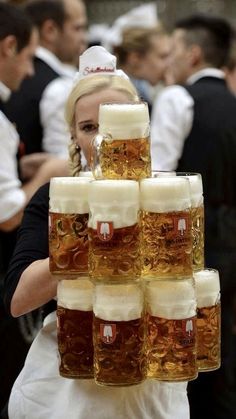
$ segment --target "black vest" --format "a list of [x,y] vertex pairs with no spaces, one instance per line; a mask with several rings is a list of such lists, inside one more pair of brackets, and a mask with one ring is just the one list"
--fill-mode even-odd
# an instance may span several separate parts
[[53,70],[50,66],[36,56],[34,62],[35,72],[34,76],[24,80],[20,88],[17,92],[13,93],[10,99],[5,106],[5,113],[12,122],[16,124],[17,130],[20,136],[21,141],[25,144],[25,154],[42,151],[42,137],[43,133],[39,113],[39,104],[44,90],[50,82],[59,76],[59,74]]
[[206,215],[206,247],[208,245],[219,248],[232,248],[236,249],[236,98],[231,94],[227,88],[224,80],[212,77],[204,77],[191,86],[185,87],[194,100],[194,117],[191,131],[184,144],[182,155],[179,161],[177,171],[183,171],[198,172],[202,174],[205,201]]
[[[15,246],[17,233],[17,229],[7,233],[0,231],[0,276],[4,274],[6,271]],[[0,99],[0,111],[2,111],[5,115],[5,111],[6,103],[4,102]]]

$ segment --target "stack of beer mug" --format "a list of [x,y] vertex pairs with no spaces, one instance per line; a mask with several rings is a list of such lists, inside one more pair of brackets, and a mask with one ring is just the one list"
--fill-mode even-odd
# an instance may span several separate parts
[[57,310],[58,324],[57,328],[58,338],[58,346],[60,357],[60,374],[65,377],[72,378],[93,378],[93,372],[92,312],[93,286],[88,277],[88,205],[88,186],[91,179],[83,177],[79,178],[68,177],[64,178],[51,178],[49,196],[50,196],[49,209],[49,251],[50,271],[58,279],[57,302]]
[[[190,208],[193,244],[193,270],[194,274],[197,302],[197,317],[196,324],[197,346],[197,363],[198,371],[209,371],[220,367],[220,292],[219,275],[217,271],[212,269],[204,269],[204,218],[203,191],[201,175],[196,173],[153,172],[153,177],[158,178],[169,178],[175,176],[183,177],[188,179],[190,183],[190,187],[191,209]],[[153,301],[148,311],[154,313],[163,312],[163,307],[165,298],[159,299],[161,292],[161,285],[153,283],[151,287],[147,285],[147,301]],[[149,370],[148,375],[153,376],[157,375],[157,360],[161,357],[164,361],[163,350],[165,348],[160,345],[157,351],[150,349]],[[154,347],[158,348],[158,344],[162,342],[162,332],[153,336],[155,329],[154,325],[155,315],[154,318],[149,318],[151,334],[150,348]],[[144,258],[143,263],[144,275],[148,276],[151,270],[147,265],[149,260]],[[160,263],[158,275],[164,276],[168,274],[168,263],[167,270]],[[176,298],[171,302],[171,293],[174,294],[174,287],[172,291],[168,290],[168,300],[174,311],[174,301],[176,304]],[[184,286],[180,283],[175,283],[176,293]],[[168,311],[168,319],[176,317],[176,313]],[[170,266],[175,263],[173,257],[169,264],[171,270],[175,269]],[[151,288],[156,295],[155,300],[151,295]],[[174,374],[175,376],[179,373],[175,370]],[[144,223],[144,231],[147,230]],[[181,360],[179,357],[179,363],[181,366]],[[184,226],[185,222],[179,223]],[[150,255],[152,252],[145,252]],[[185,330],[189,329],[189,321],[188,326]],[[159,233],[159,238],[163,238]],[[188,269],[183,274],[184,277]],[[170,253],[168,248],[167,254]],[[151,244],[155,245],[155,241]],[[180,297],[183,304],[183,299]],[[156,302],[159,301],[159,306]]]
[[141,267],[140,248],[141,238],[140,229],[139,180],[150,175],[151,168],[149,134],[149,117],[147,105],[143,103],[131,104],[107,104],[101,105],[99,115],[99,134],[95,139],[93,145],[93,174],[98,180],[93,181],[89,186],[89,205],[90,209],[89,226],[89,274],[95,286],[94,310],[94,372],[95,382],[102,385],[123,386],[138,384],[146,378],[146,354],[145,350],[146,324],[143,285],[141,278]]
[[177,176],[183,176],[188,178],[190,183],[191,201],[191,212],[193,243],[193,267],[197,304],[197,364],[199,372],[210,371],[220,368],[221,350],[221,318],[220,295],[220,284],[218,270],[204,268],[204,213],[203,190],[201,175],[197,173],[187,173],[177,172]]
[[217,271],[204,269],[204,218],[202,180],[198,173],[157,173],[151,178],[151,169],[148,108],[144,103],[104,104],[99,107],[99,132],[92,144],[92,169],[95,180],[86,177],[74,178],[53,178],[50,184],[49,242],[50,270],[58,278],[58,345],[60,357],[60,375],[70,378],[94,378],[97,385],[124,386],[138,384],[148,377],[168,381],[185,381],[195,379],[199,371],[205,371],[218,368],[220,360],[220,320],[219,277]]
[[148,376],[159,380],[176,381],[186,381],[196,378],[198,373],[196,358],[197,345],[196,336],[196,301],[193,277],[192,258],[191,198],[189,180],[182,177],[169,176],[145,179],[140,182],[141,219],[142,227],[142,249],[141,253],[142,267],[142,275],[145,280],[146,286],[147,320],[147,350]]

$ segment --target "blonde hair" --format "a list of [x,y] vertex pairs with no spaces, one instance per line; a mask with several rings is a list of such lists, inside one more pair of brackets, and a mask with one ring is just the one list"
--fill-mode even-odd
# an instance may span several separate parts
[[113,89],[118,91],[123,92],[127,95],[128,100],[136,101],[140,101],[137,91],[134,86],[129,79],[120,76],[114,75],[100,75],[88,77],[78,81],[73,88],[67,100],[65,108],[65,118],[71,132],[72,140],[69,146],[69,155],[70,159],[69,163],[70,169],[70,174],[73,176],[77,176],[81,170],[81,161],[80,150],[73,140],[74,127],[75,121],[75,106],[77,102],[81,97],[101,91],[105,89]]
[[122,33],[122,41],[119,45],[114,47],[113,49],[118,61],[118,66],[122,66],[126,63],[128,55],[132,52],[136,52],[143,56],[148,52],[149,52],[152,47],[152,41],[153,37],[160,37],[168,35],[160,24],[159,26],[150,28],[144,28],[136,27],[125,29]]

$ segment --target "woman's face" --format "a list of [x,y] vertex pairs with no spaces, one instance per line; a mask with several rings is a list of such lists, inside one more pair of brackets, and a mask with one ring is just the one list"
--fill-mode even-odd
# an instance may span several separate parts
[[118,102],[120,103],[129,101],[128,95],[123,92],[108,88],[82,97],[76,102],[75,108],[75,141],[80,147],[83,152],[88,163],[89,164],[90,145],[91,141],[98,132],[98,119],[99,105],[102,103],[111,103]]

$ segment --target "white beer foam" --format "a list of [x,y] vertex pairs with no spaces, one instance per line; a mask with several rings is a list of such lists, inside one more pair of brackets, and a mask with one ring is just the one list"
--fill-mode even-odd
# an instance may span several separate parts
[[146,103],[118,104],[113,104],[104,104],[100,105],[99,112],[99,134],[106,136],[107,135],[111,136],[114,139],[122,140],[125,139],[127,140],[132,139],[145,138],[149,136],[150,126],[149,112]]
[[81,278],[80,279],[70,280],[59,280],[57,288],[57,305],[69,309],[85,311],[92,311],[94,286],[89,279]]
[[134,320],[141,317],[143,312],[143,295],[142,290],[139,285],[135,284],[122,285],[120,284],[114,284],[110,285],[97,285],[95,288],[95,295],[93,309],[95,316],[101,319],[111,321],[127,321]]
[[80,177],[87,177],[93,179],[94,179],[92,171],[80,171],[78,175]]
[[217,270],[213,269],[204,269],[194,273],[194,276],[196,292],[197,304],[198,308],[207,307],[215,305],[219,302],[220,294],[220,283],[219,274]]
[[139,210],[139,186],[138,182],[131,180],[95,180],[90,183],[88,196],[90,211],[90,215],[88,225],[90,228],[97,229],[97,222],[113,222],[113,228],[120,228],[134,225],[138,222]]
[[174,171],[161,171],[153,170],[152,172],[152,176],[153,178],[160,177],[167,177],[176,176],[176,172]]
[[193,208],[195,208],[201,205],[203,205],[203,187],[202,178],[201,174],[197,173],[187,173],[177,172],[177,176],[182,176],[188,178],[190,183],[190,188],[191,204]]
[[50,212],[58,213],[71,214],[84,214],[89,212],[88,199],[88,186],[92,179],[91,177],[56,177],[51,179],[50,183],[49,194],[49,204]]
[[190,185],[188,180],[181,177],[171,176],[160,177],[150,178],[144,179],[140,181],[140,191],[141,209],[150,212],[158,213],[185,210],[191,207],[190,189]]
[[168,319],[185,319],[196,315],[196,299],[194,286],[192,278],[184,280],[154,280],[146,284],[146,299],[148,312],[153,316]]

